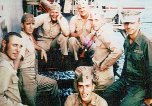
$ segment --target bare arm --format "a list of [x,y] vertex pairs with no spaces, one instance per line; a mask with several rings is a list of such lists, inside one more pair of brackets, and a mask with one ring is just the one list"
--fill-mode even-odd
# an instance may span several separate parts
[[63,35],[68,36],[69,36],[70,32],[68,21],[60,14],[57,19],[58,23],[60,24],[61,30],[63,34]]
[[80,30],[79,32],[76,32],[76,21],[75,17],[76,16],[72,17],[70,21],[70,26],[69,24],[70,28],[70,36],[73,37],[79,38],[79,37],[82,33],[84,31]]
[[45,50],[38,45],[36,40],[35,40],[33,35],[31,36],[32,38],[32,40],[34,44],[35,49],[39,51],[41,51],[41,59],[43,59],[43,57],[46,63],[47,61],[47,55]]

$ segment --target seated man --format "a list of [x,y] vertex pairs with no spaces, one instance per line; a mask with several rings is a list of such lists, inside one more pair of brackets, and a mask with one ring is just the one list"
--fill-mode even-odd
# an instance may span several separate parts
[[41,37],[40,39],[39,37],[38,45],[44,49],[44,50],[49,51],[51,47],[52,48],[53,48],[57,46],[57,44],[60,46],[63,57],[67,57],[68,53],[68,49],[67,44],[68,37],[70,33],[69,28],[68,21],[62,16],[61,11],[60,5],[58,3],[54,3],[50,5],[48,5],[49,7],[49,9],[48,13],[42,14],[36,17],[35,18],[35,26],[36,28],[40,26],[42,26],[42,33],[40,33]]
[[78,92],[79,93],[75,93],[69,96],[68,97],[66,101],[65,102],[65,106],[108,106],[106,101],[102,98],[96,94],[94,93],[93,92],[93,91],[95,87],[95,85],[93,79],[93,69],[92,67],[84,66],[79,66],[81,67],[77,67],[75,71],[76,75],[76,77],[74,81],[74,83],[75,87]]
[[5,35],[4,39],[2,41],[0,55],[0,106],[23,106],[22,102],[21,104],[21,99],[18,86],[18,78],[16,74],[17,74],[17,70],[14,69],[14,66],[13,62],[18,56],[20,52],[21,46],[21,35],[17,33],[13,32],[9,32],[9,33]]
[[[19,56],[19,59],[15,61],[17,68],[19,65],[19,80],[21,85],[20,86],[22,89],[22,94],[25,94],[23,99],[28,105],[29,106],[36,106],[36,100],[37,94],[41,94],[41,93],[45,92],[50,96],[47,98],[50,98],[49,103],[50,101],[53,106],[60,106],[60,101],[58,93],[58,88],[57,81],[48,77],[43,76],[38,74],[37,71],[36,56],[35,52],[36,53],[35,49],[41,51],[42,55],[42,56],[46,57],[45,51],[41,48],[35,43],[33,42],[32,35],[34,28],[35,21],[33,16],[34,15],[26,13],[28,14],[24,14],[21,20],[22,24],[21,22],[22,29],[21,34],[24,46],[23,44],[23,46],[21,50],[21,52]],[[50,104],[45,104],[45,101],[43,105],[46,106]]]
[[[70,21],[70,34],[71,32],[68,44],[69,48],[69,50],[73,53],[75,61],[77,62],[75,63],[80,63],[77,61],[81,58],[87,57],[82,54],[85,54],[83,53],[88,54],[88,58],[86,59],[91,60],[93,52],[93,47],[94,47],[91,42],[92,40],[93,39],[88,36],[91,32],[92,26],[92,19],[90,14],[91,14],[89,10],[89,7],[86,1],[84,0],[80,0],[78,3],[77,7],[78,15],[73,16]],[[86,65],[91,65],[92,61],[88,61],[88,64]],[[86,43],[86,39],[88,41],[90,41],[90,43]],[[78,65],[80,64],[76,64],[76,68]],[[89,38],[91,39],[88,39]]]
[[141,106],[145,101],[146,106],[151,106],[152,104],[152,49],[151,51],[152,45],[152,39],[151,35],[148,35],[140,31],[140,15],[139,17],[140,12],[139,11],[131,10],[127,10],[122,12],[123,14],[123,20],[124,28],[127,34],[127,36],[124,42],[124,49],[125,59],[123,68],[121,76],[122,77],[115,82],[103,92],[102,96],[107,100],[109,106]]

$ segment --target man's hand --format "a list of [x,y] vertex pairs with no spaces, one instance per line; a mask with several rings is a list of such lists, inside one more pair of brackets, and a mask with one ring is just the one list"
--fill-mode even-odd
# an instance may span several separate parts
[[148,106],[152,106],[152,99],[145,99],[144,103]]
[[47,55],[45,50],[43,49],[41,49],[41,59],[45,58],[44,59],[47,64]]
[[100,69],[100,71],[105,71],[109,68],[106,66],[101,64]]
[[59,14],[57,18],[58,23],[59,22],[63,16],[61,15],[63,14]]
[[96,33],[95,29],[94,31],[93,29],[91,32],[92,35],[95,35]]

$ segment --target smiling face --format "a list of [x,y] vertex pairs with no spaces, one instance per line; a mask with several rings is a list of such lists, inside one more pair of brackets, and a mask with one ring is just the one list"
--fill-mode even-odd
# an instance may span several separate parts
[[124,24],[124,28],[127,34],[130,35],[130,36],[135,34],[138,33],[138,32],[140,28],[140,23],[138,19],[136,22],[125,22]]
[[50,10],[49,13],[52,21],[57,21],[57,17],[59,16],[60,12],[57,10]]
[[93,85],[92,80],[85,80],[82,82],[78,82],[77,86],[79,94],[83,103],[89,103],[91,101],[92,97],[92,92],[94,89],[94,83]]
[[141,12],[140,11],[132,10],[125,10],[127,11],[123,11],[122,14],[123,18],[122,16],[122,21],[124,25],[124,28],[127,34],[131,37],[132,35],[132,38],[135,38],[137,35],[139,31],[140,27],[140,14]]
[[20,38],[16,36],[13,36],[9,38],[9,42],[6,43],[5,41],[3,47],[5,44],[4,50],[6,55],[12,60],[18,59],[16,58],[18,57],[21,47],[22,47],[21,38]]

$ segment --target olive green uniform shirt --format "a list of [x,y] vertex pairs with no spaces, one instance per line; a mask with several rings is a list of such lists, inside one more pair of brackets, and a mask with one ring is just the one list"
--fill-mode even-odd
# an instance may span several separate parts
[[146,90],[146,98],[152,98],[152,38],[151,36],[147,36],[144,34],[140,32],[131,45],[129,42],[129,35],[126,39],[124,43],[125,59],[124,67],[123,68],[122,77],[123,77],[127,80],[129,84],[137,84],[143,86]]

